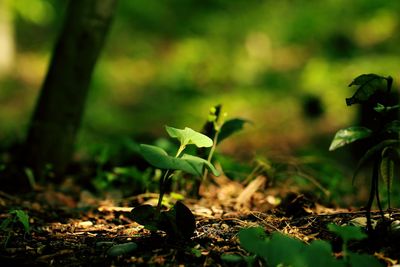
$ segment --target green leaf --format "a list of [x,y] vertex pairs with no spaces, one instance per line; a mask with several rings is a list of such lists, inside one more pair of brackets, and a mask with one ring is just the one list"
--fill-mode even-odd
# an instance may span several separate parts
[[365,254],[359,254],[351,252],[349,252],[348,255],[348,259],[349,265],[347,266],[358,267],[366,267],[364,266],[373,267],[382,267],[385,266],[381,264],[378,260],[378,259],[371,255]]
[[176,158],[168,155],[164,150],[158,147],[149,145],[141,144],[140,149],[141,153],[145,160],[156,168],[174,170],[181,170],[187,173],[194,175],[201,176],[201,171],[204,165],[202,163],[199,167],[199,162],[188,161],[184,159],[180,158]]
[[261,227],[253,227],[249,228],[243,229],[239,231],[238,236],[241,247],[242,247],[249,252],[257,255],[260,256],[264,253],[264,251],[268,249],[268,242],[267,237],[263,228]]
[[391,186],[393,181],[394,175],[394,166],[396,161],[397,165],[400,161],[399,153],[398,150],[391,147],[385,147],[382,151],[381,161],[380,168],[380,174],[383,180],[387,187],[389,194],[391,191]]
[[378,102],[375,108],[374,106],[374,110],[379,113],[385,112],[386,111],[386,107],[383,105],[379,103]]
[[137,249],[137,244],[133,242],[127,242],[129,243],[118,244],[111,247],[107,250],[107,255],[113,257],[115,257],[127,254]]
[[303,249],[307,246],[299,240],[285,235],[278,232],[274,232],[271,236],[270,242],[268,244],[268,249],[264,250],[262,256],[267,262],[271,266],[277,266],[282,263],[285,266],[304,266],[304,259],[302,253]]
[[329,231],[330,231],[342,238],[344,243],[348,243],[348,241],[353,240],[360,240],[364,239],[368,237],[362,230],[362,228],[355,226],[339,226],[335,224],[331,223],[328,226]]
[[388,133],[400,133],[400,121],[396,120],[394,120],[384,126],[384,131]]
[[171,162],[171,158],[167,153],[165,150],[156,146],[141,144],[140,147],[140,152],[146,161],[155,167],[163,169],[167,169],[171,168],[172,163]]
[[392,111],[396,109],[399,109],[400,107],[400,105],[389,106],[385,106],[379,103],[377,103],[377,104],[374,108],[375,111],[379,113],[386,113],[390,111]]
[[346,266],[344,262],[338,260],[334,257],[332,255],[331,245],[327,241],[321,240],[316,240],[311,242],[308,246],[307,245],[302,253],[304,259],[304,263],[300,266],[308,266],[312,267],[313,266],[336,267],[344,267]]
[[388,195],[388,206],[390,209],[391,203],[390,199],[391,197],[391,191],[394,173],[394,163],[390,158],[386,157],[385,157],[381,159],[380,166],[380,175],[386,186],[386,190]]
[[383,141],[382,142],[369,149],[358,162],[354,172],[352,180],[352,184],[354,184],[357,175],[362,166],[369,160],[378,153],[379,153],[386,147],[392,147],[399,146],[400,142],[400,141],[394,139],[391,139]]
[[390,225],[390,230],[389,230],[392,236],[393,236],[398,238],[400,235],[400,221],[398,220],[393,221]]
[[238,235],[241,246],[248,251],[261,257],[267,262],[268,266],[277,266],[281,264],[285,266],[304,266],[305,259],[302,256],[302,252],[306,245],[299,240],[287,236],[277,232],[272,233],[271,238],[267,239],[263,229],[258,227],[241,230]]
[[346,98],[346,104],[349,106],[353,104],[360,103],[364,103],[370,100],[375,94],[383,92],[389,92],[391,88],[393,78],[389,77],[385,77],[374,74],[362,74],[356,78],[350,83],[350,87],[354,85],[359,87],[358,88],[354,95],[350,98]]
[[18,220],[23,226],[26,233],[29,233],[30,231],[29,217],[27,213],[25,211],[21,210],[14,210],[9,213],[11,214],[15,214]]
[[192,166],[196,171],[196,172],[201,174],[204,167],[205,165],[215,176],[219,176],[220,174],[210,162],[206,160],[199,157],[187,154],[184,154],[181,159],[184,160]]
[[394,177],[395,173],[395,164],[398,165],[400,164],[400,159],[399,150],[392,147],[385,147],[382,151],[380,166],[380,175],[383,180],[384,184],[385,183],[388,196],[388,207],[390,208],[391,204],[390,200],[391,196],[391,190]]
[[264,259],[268,266],[307,266],[344,267],[346,266],[344,261],[341,261],[332,256],[331,246],[328,242],[320,240],[314,241],[309,245],[307,245],[299,240],[277,232],[272,233],[271,237],[267,238],[262,228],[258,227],[240,230],[238,235],[241,246],[248,251]]
[[241,255],[233,254],[222,254],[221,257],[222,260],[228,263],[233,264],[237,264],[243,262],[244,259],[243,258]]
[[9,217],[9,218],[4,219],[0,225],[0,230],[5,231],[10,230],[8,229],[10,225],[12,222],[12,218]]
[[351,127],[344,129],[339,130],[335,135],[333,139],[329,148],[329,151],[332,151],[338,148],[339,148],[356,141],[362,139],[369,137],[372,133],[372,130],[369,129],[365,127],[354,126],[356,127]]
[[185,145],[193,144],[197,146],[198,147],[210,147],[213,145],[213,141],[207,136],[201,133],[195,131],[190,128],[186,127],[183,130],[167,126],[166,125],[166,130],[170,137],[175,138],[177,138],[180,142],[182,146],[187,146]]
[[194,248],[191,248],[190,251],[191,254],[197,258],[200,258],[202,255],[202,251],[198,249]]
[[362,74],[355,78],[349,85],[349,87],[354,86],[352,85],[365,86],[366,84],[370,84],[372,82],[382,80],[386,80],[386,78],[382,76],[375,74]]
[[217,143],[219,143],[223,141],[225,139],[229,137],[235,133],[241,131],[244,127],[245,123],[249,123],[249,121],[247,120],[236,118],[234,119],[228,120],[224,122],[219,133]]

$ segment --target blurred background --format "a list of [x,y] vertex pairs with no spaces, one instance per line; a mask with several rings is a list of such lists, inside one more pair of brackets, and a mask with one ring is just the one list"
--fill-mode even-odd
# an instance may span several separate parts
[[[259,0],[173,0],[163,1],[141,0],[121,0],[112,28],[93,77],[89,99],[77,147],[77,159],[99,154],[103,147],[112,149],[124,143],[127,139],[147,142],[166,136],[164,125],[201,129],[211,106],[221,103],[229,118],[238,117],[252,121],[241,133],[224,142],[219,149],[221,154],[229,155],[235,160],[249,162],[257,157],[274,158],[295,156],[300,163],[311,166],[316,179],[325,187],[349,190],[353,165],[348,163],[342,151],[328,153],[329,143],[338,129],[356,124],[357,107],[347,107],[344,99],[355,91],[347,86],[358,74],[371,73],[394,76],[394,88],[398,88],[397,80],[400,67],[400,23],[399,19],[400,1],[352,0],[302,0],[263,1]],[[48,66],[53,46],[60,30],[66,5],[65,0],[0,0],[0,143],[5,144],[23,140],[35,102]]]

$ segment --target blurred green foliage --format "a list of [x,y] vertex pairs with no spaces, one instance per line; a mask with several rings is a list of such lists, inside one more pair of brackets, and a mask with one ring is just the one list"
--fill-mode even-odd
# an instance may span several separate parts
[[[348,249],[348,244],[350,240],[360,240],[364,239],[368,236],[363,232],[361,228],[353,226],[339,226],[332,223],[328,225],[328,229],[343,239],[342,257],[336,258],[332,252],[332,247],[330,243],[324,240],[314,240],[307,244],[298,239],[291,237],[279,232],[274,232],[268,237],[262,227],[243,228],[238,235],[241,246],[250,253],[255,255],[261,259],[269,266],[326,266],[332,267],[345,266],[383,266],[377,258],[367,254],[360,254],[352,252]],[[237,258],[236,262],[240,260],[245,260],[250,265],[247,258]]]
[[[80,152],[89,156],[90,147],[96,144],[113,145],[116,139],[124,135],[146,143],[160,137],[165,137],[162,127],[167,122],[178,127],[190,125],[197,131],[206,119],[208,108],[221,102],[230,116],[239,116],[255,123],[243,133],[221,145],[221,152],[249,158],[257,154],[279,151],[285,153],[312,143],[315,137],[332,134],[336,129],[349,124],[355,117],[354,109],[348,110],[343,100],[349,93],[347,82],[360,73],[398,73],[400,69],[399,1],[354,0],[350,2],[342,0],[248,1],[209,0],[127,1],[121,0],[107,43],[95,73],[78,146]],[[45,73],[54,42],[60,29],[66,0],[7,0],[8,12],[12,15],[13,37],[16,52],[11,71],[0,75],[0,141],[23,137],[25,130]],[[304,101],[308,97],[317,98],[320,112],[318,116],[306,116]],[[328,141],[318,148],[327,150]],[[345,112],[351,116],[340,116]]]

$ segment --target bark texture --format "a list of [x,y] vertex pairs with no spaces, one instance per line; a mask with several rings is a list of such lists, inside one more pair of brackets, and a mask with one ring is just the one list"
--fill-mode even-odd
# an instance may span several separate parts
[[25,162],[34,172],[38,176],[42,176],[47,165],[51,166],[52,170],[60,177],[64,172],[71,158],[74,148],[74,144],[84,111],[92,74],[94,67],[104,43],[114,15],[117,0],[70,0],[66,12],[64,24],[54,49],[52,59],[38,99],[26,140],[24,151],[23,150]]

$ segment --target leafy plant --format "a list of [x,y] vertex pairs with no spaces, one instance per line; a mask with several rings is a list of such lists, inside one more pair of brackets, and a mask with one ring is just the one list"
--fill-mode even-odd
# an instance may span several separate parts
[[175,171],[182,171],[200,177],[203,173],[203,169],[207,167],[215,176],[220,174],[209,161],[199,157],[183,153],[188,145],[194,145],[199,148],[202,147],[211,147],[213,144],[213,140],[206,136],[187,127],[183,129],[179,129],[166,126],[166,130],[170,137],[178,139],[180,144],[175,156],[170,156],[166,151],[159,147],[145,144],[140,145],[141,154],[148,163],[157,168],[165,170],[164,174],[160,180],[160,193],[156,209],[150,205],[142,205],[136,208],[131,212],[134,220],[143,225],[148,229],[153,230],[161,229],[171,236],[179,238],[188,238],[193,235],[195,228],[195,219],[191,212],[182,202],[178,201],[173,208],[167,211],[161,211],[162,202],[165,192],[165,186],[172,177]]
[[[225,121],[226,114],[221,112],[221,104],[211,108],[208,119],[203,128],[203,133],[197,132],[190,128],[179,129],[166,126],[166,130],[169,136],[178,140],[180,144],[175,155],[170,155],[160,146],[156,146],[144,144],[140,144],[140,152],[144,159],[154,167],[165,170],[159,183],[159,189],[160,193],[157,206],[143,205],[136,208],[132,211],[133,218],[138,222],[144,225],[149,229],[154,230],[158,229],[166,231],[171,236],[188,238],[192,235],[195,229],[195,222],[193,214],[190,211],[182,202],[178,201],[173,208],[167,211],[161,211],[164,196],[167,186],[176,173],[181,172],[192,175],[195,179],[194,190],[194,195],[199,196],[199,190],[201,182],[205,180],[209,172],[216,176],[220,175],[211,162],[217,145],[218,144],[233,134],[241,130],[247,121],[242,119],[237,118]],[[194,145],[197,149],[197,156],[185,153],[184,152],[189,145]]]
[[[215,152],[217,145],[235,133],[242,130],[245,124],[249,122],[248,120],[237,118],[226,120],[227,113],[222,112],[222,105],[216,105],[210,109],[207,121],[204,125],[202,132],[207,136],[213,140],[213,144],[208,151],[203,149],[199,149],[199,154],[205,157],[207,157],[207,161],[211,162]],[[199,198],[199,193],[200,183],[204,182],[208,175],[208,169],[204,169],[203,174],[201,180],[197,180],[197,185],[194,186],[195,190],[196,190],[195,195]]]
[[[312,241],[310,244],[306,244],[301,241],[277,232],[272,233],[268,238],[263,228],[257,227],[242,229],[238,235],[240,244],[244,249],[260,258],[269,266],[290,266],[294,267],[321,266],[331,267],[342,266],[351,266],[355,267],[362,266],[366,266],[366,261],[368,266],[382,266],[377,259],[370,255],[353,253],[347,250],[347,242],[350,240],[360,240],[367,236],[361,232],[360,228],[347,226],[343,227],[335,225],[329,225],[327,228],[344,239],[344,246],[343,251],[344,257],[341,259],[334,258],[331,246],[327,241],[321,240]],[[227,259],[232,260],[232,256]],[[236,262],[239,259],[235,258]]]
[[346,100],[346,105],[360,104],[368,109],[372,109],[374,116],[372,119],[378,123],[378,124],[373,130],[362,126],[354,126],[339,130],[335,135],[331,143],[329,150],[331,151],[362,139],[368,140],[370,145],[365,152],[359,161],[355,169],[353,177],[353,183],[360,169],[368,162],[372,160],[373,164],[372,171],[371,186],[369,199],[366,207],[367,229],[372,232],[372,226],[370,213],[374,198],[376,197],[377,203],[383,219],[384,218],[379,195],[379,178],[380,176],[386,185],[388,196],[388,205],[390,209],[390,198],[391,186],[394,175],[394,167],[400,163],[399,137],[400,127],[400,121],[393,119],[392,112],[398,109],[400,105],[389,105],[390,95],[393,80],[391,76],[385,77],[374,74],[363,74],[354,79],[349,86],[356,86],[358,87],[354,95]]
[[30,227],[29,218],[28,214],[24,211],[19,209],[14,209],[9,212],[10,216],[3,221],[0,225],[0,230],[3,231],[7,232],[7,236],[4,242],[5,247],[6,246],[13,231],[15,227],[18,227],[18,225],[22,225],[25,232],[25,233],[30,233]]

